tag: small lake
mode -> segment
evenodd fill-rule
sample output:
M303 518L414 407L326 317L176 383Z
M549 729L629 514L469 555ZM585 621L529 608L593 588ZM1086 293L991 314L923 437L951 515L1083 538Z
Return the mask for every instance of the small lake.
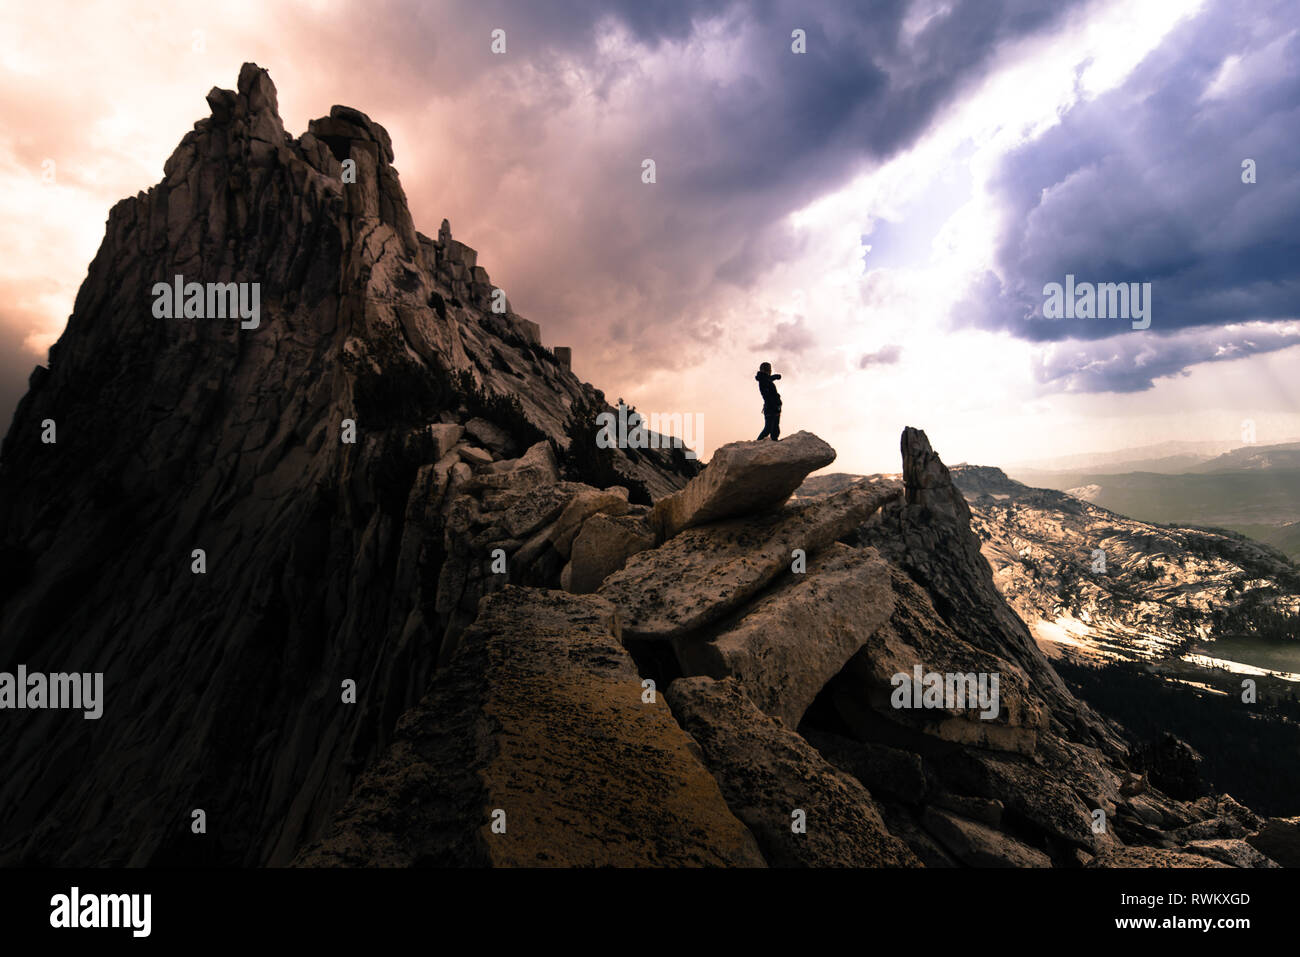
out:
M1236 673L1257 674L1266 671L1290 680L1300 682L1300 641L1286 643L1246 638L1194 643L1184 659L1200 664L1216 664Z

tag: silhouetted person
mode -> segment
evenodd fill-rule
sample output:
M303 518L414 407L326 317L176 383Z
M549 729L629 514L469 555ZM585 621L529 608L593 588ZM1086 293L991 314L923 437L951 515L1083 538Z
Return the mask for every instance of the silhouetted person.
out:
M763 412L765 425L757 440L762 440L768 437L775 441L779 439L782 400L773 382L781 378L780 374L772 375L770 363L762 362L755 378L758 383L764 401Z

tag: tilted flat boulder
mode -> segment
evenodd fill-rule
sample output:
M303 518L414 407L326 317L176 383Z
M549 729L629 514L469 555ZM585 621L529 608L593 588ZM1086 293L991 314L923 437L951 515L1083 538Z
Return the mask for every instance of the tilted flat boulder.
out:
M770 865L789 867L879 867L920 866L920 862L904 843L889 833L869 792L857 780L833 767L804 739L758 709L730 678L719 682L704 676L674 680L667 693L673 713L700 746L706 764L718 780L729 807L753 831ZM806 832L794 832L795 811L803 811Z
M901 497L901 484L894 482L864 483L811 502L792 505L778 513L720 522L706 527L688 529L658 547L632 556L624 569L606 578L598 592L620 608L625 638L636 640L669 640L710 624L741 607L755 593L791 568L793 550L801 549L811 557L860 525L885 503Z
M490 452L477 446L462 443L457 445L456 449L464 462L474 469L480 469L491 465L494 460Z
M776 507L784 503L810 473L833 462L836 454L833 448L813 434L802 431L780 441L750 441L731 443L718 449L703 472L694 478L680 491L656 502L650 520L661 540L665 540L688 528Z
M597 598L510 586L485 598L449 667L437 674L431 692L399 720L393 745L358 784L324 840L302 852L294 863L307 866L764 866L753 835L730 813L714 781L660 696L647 704L637 669L618 641L615 607ZM497 811L504 812L505 833L495 833L492 826Z
M673 640L677 658L686 674L734 678L747 696L767 714L781 718L789 728L796 728L806 710L823 687L893 614L894 604L890 571L874 549L856 549L837 544L812 560L804 573L790 573L770 592L748 608L739 622L707 641L693 634Z

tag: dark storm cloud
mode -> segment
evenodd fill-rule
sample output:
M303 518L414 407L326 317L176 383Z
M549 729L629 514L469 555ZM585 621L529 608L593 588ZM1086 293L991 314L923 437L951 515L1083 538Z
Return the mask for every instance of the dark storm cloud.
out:
M364 51L383 44L391 56L383 71L409 85L442 94L503 65L524 62L537 71L531 80L545 82L549 72L565 69L564 57L573 57L595 72L635 74L640 65L596 50L601 27L617 22L637 41L656 49L662 42L687 40L705 23L714 20L741 42L736 76L692 84L693 110L676 117L671 127L681 133L710 133L705 139L682 140L701 161L690 173L690 187L711 197L781 183L800 183L806 196L818 195L818 183L808 181L813 170L792 161L807 158L821 171L842 173L844 162L889 154L910 142L964 83L983 70L1003 43L1047 28L1082 0L959 0L941 5L915 36L904 36L903 25L911 4L897 0L860 4L771 0L755 3L697 0L665 2L586 0L558 5L489 0L449 10L412 0L389 0L358 24L349 14L349 26L371 40L352 47ZM508 33L508 59L486 55L488 34L499 27ZM791 54L791 31L796 27L807 33L807 53Z
M1155 379L1165 376L1188 375L1188 366L1202 363L1234 360L1291 347L1300 343L1300 328L1293 324L1239 328L1204 327L1172 337L1142 339L1138 336L1094 342L1064 343L1048 349L1036 361L1036 375L1039 381L1065 392L1136 392L1152 388Z
M390 130L417 228L432 235L445 215L522 313L540 321L547 344L583 343L574 364L604 387L630 388L661 369L681 370L706 353L693 345L715 341L726 300L802 250L784 217L913 142L946 106L997 65L1004 44L1049 28L1089 0L971 0L853 3L597 0L570 3L381 1L316 9L268 4L243 23L211 25L207 59L189 58L192 14L160 12L153 18L167 45L127 30L114 41L120 56L165 83L194 80L188 63L230 63L193 87L194 120L208 113L203 97L212 82L232 88L241 59L255 59L271 73L291 133L338 102L358 107ZM27 98L15 147L25 164L53 155L71 179L102 149L85 131L109 114L121 128L149 129L157 121L147 97L129 103L102 76L82 75L71 61L37 84L11 88L1 101ZM138 164L115 163L132 184L104 189L103 208L155 180L136 181ZM649 156L657 162L658 183L640 182L641 161ZM489 33L506 30L507 55L491 55ZM791 30L807 33L807 54L791 53ZM60 280L75 287L85 273L82 263ZM608 42L611 25L625 32L632 44ZM38 357L26 354L19 389ZM108 83L111 102L91 105ZM74 33L76 44L99 40Z
M1064 377L1077 389L1127 391L1149 387L1153 377L1175 373L1193 363L1284 347L1294 340L1287 335L1259 337L1248 343L1241 331L1169 338L1177 331L1257 320L1288 320L1300 316L1300 171L1300 36L1294 31L1294 3L1253 4L1248 18L1236 4L1219 2L1171 33L1119 88L1071 110L1054 129L1008 158L996 185L1008 217L997 255L1004 282L988 273L959 309L955 320L1007 331L1033 341L1104 339L1125 331L1130 324L1114 319L1042 319L1043 286L1074 274L1076 281L1152 283L1151 329L1129 333L1138 340L1072 371L1050 362L1041 372L1052 379ZM1242 183L1242 160L1256 160L1257 184ZM1159 356L1142 366L1127 365L1123 356L1151 355ZM1221 67L1233 55L1242 59L1219 83ZM1080 348L1080 355L1107 351Z
M945 4L913 35L904 30L909 3L844 4L790 2L576 3L561 8L498 2L467 7L453 19L419 5L391 4L372 18L380 22L394 73L434 94L466 94L462 121L441 131L447 148L475 157L453 194L440 183L405 182L432 222L451 204L459 209L452 228L481 249L489 270L496 263L520 308L545 321L544 332L586 338L588 353L608 345L607 360L617 360L623 349L601 332L616 315L656 332L655 342L638 342L637 369L680 363L680 343L701 339L710 300L730 287L748 287L765 271L800 252L783 217L912 142L947 104L992 67L1003 43L1046 29L1078 3L974 0ZM601 29L614 22L652 49L705 34L726 38L733 45L718 68L677 69L597 47ZM563 82L575 62L594 79L597 99L629 84L644 90L640 102L621 100L574 141L553 132L552 114L574 105L572 90ZM496 184L523 169L546 185L528 203L497 196ZM545 243L526 242L503 225L527 216L546 221ZM487 35L495 27L507 30L508 56L487 56ZM653 157L659 181L650 188L639 182L640 162ZM522 111L502 97L509 91L524 92L537 107ZM791 30L806 30L807 54L791 53Z

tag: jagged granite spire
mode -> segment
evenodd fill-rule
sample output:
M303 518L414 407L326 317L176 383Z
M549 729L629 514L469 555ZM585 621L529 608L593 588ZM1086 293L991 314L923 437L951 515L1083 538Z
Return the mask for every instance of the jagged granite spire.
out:
M285 133L269 73L252 63L243 65L236 90L211 90L211 115L197 122L166 163L163 182L115 205L64 332L18 408L0 457L0 662L48 672L104 672L106 702L98 722L50 710L8 714L0 765L0 860L58 864L273 863L284 861L330 815L367 759L385 744L397 716L419 698L433 670L444 635L470 617L484 583L475 581L478 552L445 530L441 503L472 471L550 442L563 455L569 415L605 402L538 345L535 324L488 309L491 284L470 247L415 232L385 129L357 110L337 105L296 140ZM251 329L230 318L158 318L155 286L184 283L256 285L261 321ZM604 484L623 484L645 499L679 488L686 476L667 451L645 450L634 461L610 449ZM190 834L190 813L206 810L208 834ZM340 703L344 681L356 682L356 704ZM544 565L557 585L563 555Z

